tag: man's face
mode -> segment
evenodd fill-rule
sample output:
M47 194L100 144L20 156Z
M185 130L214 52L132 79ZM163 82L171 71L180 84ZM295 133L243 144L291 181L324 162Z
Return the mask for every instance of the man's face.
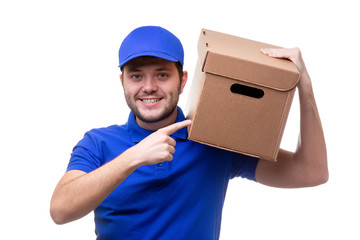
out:
M178 71L174 62L170 62L159 58L149 57L145 57L132 60L124 66L122 77L124 90L126 101L131 110L136 117L138 124L143 127L149 125L147 124L162 122L171 123L176 120L177 113L176 109L180 93L181 95L187 79L187 73L185 71L181 82Z

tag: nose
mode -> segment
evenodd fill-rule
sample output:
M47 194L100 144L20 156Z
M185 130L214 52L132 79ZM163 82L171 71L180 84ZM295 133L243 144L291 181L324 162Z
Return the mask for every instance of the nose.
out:
M142 89L144 92L149 94L157 91L157 87L158 89L156 82L153 78L149 77L148 77L144 83L143 89Z

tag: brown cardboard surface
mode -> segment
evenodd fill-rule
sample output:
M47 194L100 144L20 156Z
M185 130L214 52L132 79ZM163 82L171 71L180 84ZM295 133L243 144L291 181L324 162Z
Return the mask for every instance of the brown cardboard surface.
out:
M189 139L213 146L269 160L275 161L276 159L282 136L299 76L296 66L290 60L271 58L261 53L259 48L271 47L275 46L230 35L203 29L200 35L198 45L199 58L189 96L187 107L188 118L192 119L192 124L189 133ZM253 88L261 94L256 98L232 92L236 85L242 89Z

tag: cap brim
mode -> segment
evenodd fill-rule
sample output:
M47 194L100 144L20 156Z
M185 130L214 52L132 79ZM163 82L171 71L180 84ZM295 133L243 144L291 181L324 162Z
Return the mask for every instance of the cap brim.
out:
M168 61L175 62L179 62L179 60L167 54L159 52L143 52L135 54L134 54L130 56L120 63L119 66L120 68L124 65L131 60L136 58L139 57L148 56L157 57Z

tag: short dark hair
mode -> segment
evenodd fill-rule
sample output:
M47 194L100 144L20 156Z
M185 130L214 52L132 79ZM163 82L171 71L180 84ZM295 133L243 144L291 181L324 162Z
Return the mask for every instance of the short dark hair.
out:
M183 65L179 62L174 63L176 64L176 68L177 68L180 79L180 83L182 81L183 73Z

